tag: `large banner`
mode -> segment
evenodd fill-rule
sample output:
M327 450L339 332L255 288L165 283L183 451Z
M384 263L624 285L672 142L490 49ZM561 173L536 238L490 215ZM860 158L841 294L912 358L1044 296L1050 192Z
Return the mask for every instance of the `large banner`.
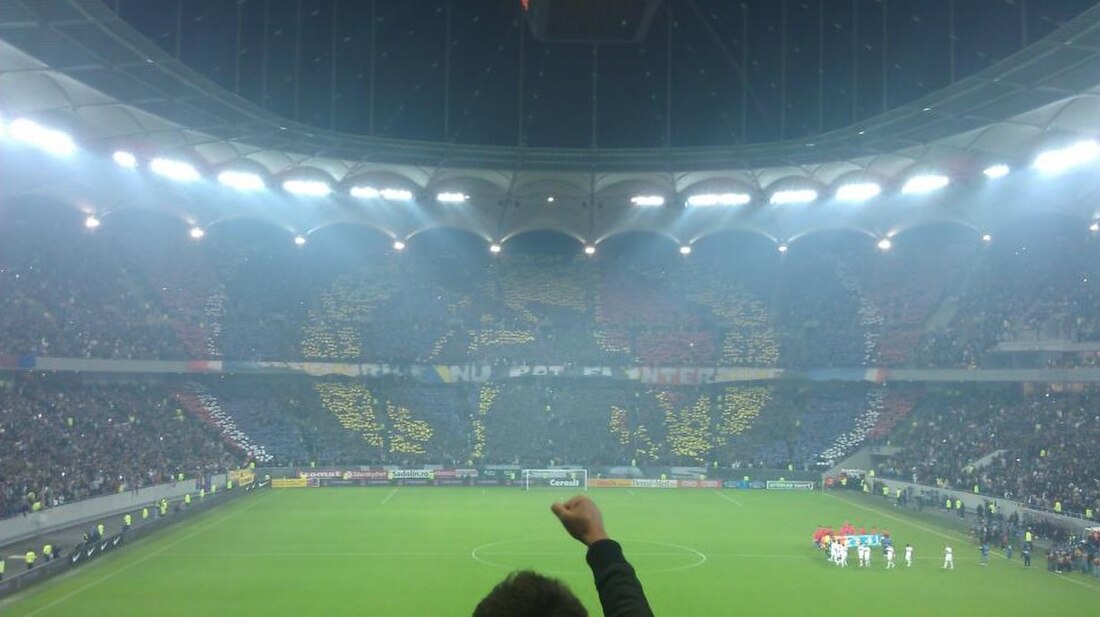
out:
M272 480L272 488L278 489L287 488L307 488L309 480L306 478L276 478Z
M801 370L759 367L582 366L555 364L525 364L506 366L477 364L457 365L393 365L381 363L301 362L195 360L191 361L123 360L21 356L0 356L0 370L32 370L62 372L157 373L303 374L311 376L338 376L369 379L398 376L425 383L449 384L478 383L528 377L553 377L607 379L633 381L652 386L683 386L762 381L835 381L883 383L889 381L939 382L1100 383L1100 368L998 369L888 369L863 367Z

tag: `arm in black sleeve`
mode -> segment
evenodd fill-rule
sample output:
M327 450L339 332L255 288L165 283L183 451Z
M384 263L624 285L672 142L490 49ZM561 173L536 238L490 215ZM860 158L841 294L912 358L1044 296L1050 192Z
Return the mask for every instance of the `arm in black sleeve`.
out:
M642 586L633 568L626 560L619 544L611 539L603 539L590 545L587 554L587 561L593 572L596 585L605 617L654 617L645 595Z

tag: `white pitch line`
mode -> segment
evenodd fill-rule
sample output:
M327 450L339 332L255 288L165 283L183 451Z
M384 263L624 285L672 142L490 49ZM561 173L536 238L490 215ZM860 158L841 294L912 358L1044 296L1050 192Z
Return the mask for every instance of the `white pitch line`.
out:
M1066 576L1062 574L1053 572L1048 572L1048 574L1055 576L1058 578L1067 582L1073 583L1091 590L1095 592L1100 593L1100 587L1097 587Z
M385 505L396 493L398 490L398 488L393 488L390 493L382 500L381 505Z
M744 504L734 498L730 497L724 493L719 490L715 490L715 494L724 499L740 507L744 507Z
M233 517L238 515L267 500L266 496L262 497L245 507L225 515L164 546L159 549L125 565L120 567L104 576L64 595L28 613L23 617L32 617L65 601L135 566L164 553L170 548L180 544L187 540L216 526Z

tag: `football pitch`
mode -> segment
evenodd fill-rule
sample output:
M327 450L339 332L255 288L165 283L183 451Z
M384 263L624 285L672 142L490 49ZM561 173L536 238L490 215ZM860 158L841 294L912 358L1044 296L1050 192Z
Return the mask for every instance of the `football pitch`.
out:
M479 599L511 569L530 568L559 577L570 585L593 615L602 615L580 544L568 537L548 509L551 501L567 499L572 493L543 489L528 492L507 488L384 487L268 490L207 513L0 603L0 614L11 617L258 615L264 617L316 615L468 616ZM588 492L602 509L609 534L621 541L658 616L792 615L995 616L1029 615L1100 616L1100 581L1080 575L1047 574L1043 555L1037 555L1030 571L994 552L989 567L980 567L978 549L960 535L889 508L818 493L780 493L756 491L602 489ZM915 565L907 570L900 550L897 569L888 571L878 549L871 569L856 568L854 550L848 569L832 566L810 544L816 525L845 523L890 530L897 546L915 545ZM956 570L941 570L944 544L955 548Z

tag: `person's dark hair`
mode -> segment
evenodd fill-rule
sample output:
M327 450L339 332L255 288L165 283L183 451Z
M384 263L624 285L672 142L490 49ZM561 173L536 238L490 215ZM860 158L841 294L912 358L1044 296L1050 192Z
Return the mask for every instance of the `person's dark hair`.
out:
M588 613L578 599L564 583L529 570L512 572L486 595L474 610L473 617L587 617Z

